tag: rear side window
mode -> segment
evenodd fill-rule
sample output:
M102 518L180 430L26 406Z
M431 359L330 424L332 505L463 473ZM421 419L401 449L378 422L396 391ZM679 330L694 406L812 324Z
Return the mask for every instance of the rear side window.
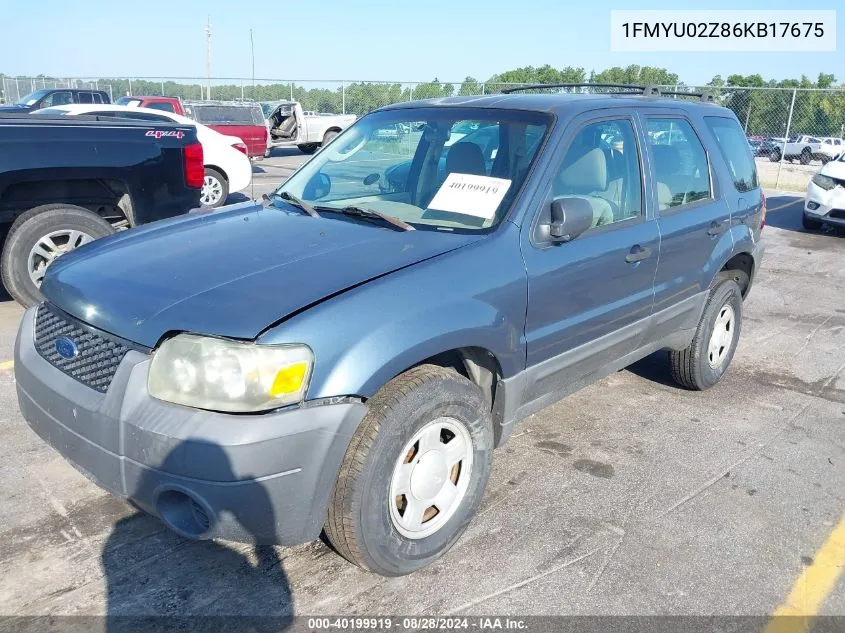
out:
M709 167L706 153L701 142L688 121L678 118L648 118L647 127L654 167L654 176L657 188L659 210L666 210L691 204L697 201L710 198L711 194Z
M163 111L174 113L175 111L172 103L164 102L152 102L147 105L148 108Z
M721 117L705 117L706 124L717 140L721 153L729 168L736 189L740 192L750 191L758 187L758 177L755 164L745 141L744 135L738 123L732 119Z
M231 124L264 125L263 113L260 107L252 108L252 107L217 105L196 105L194 108L195 119L199 122L206 124Z

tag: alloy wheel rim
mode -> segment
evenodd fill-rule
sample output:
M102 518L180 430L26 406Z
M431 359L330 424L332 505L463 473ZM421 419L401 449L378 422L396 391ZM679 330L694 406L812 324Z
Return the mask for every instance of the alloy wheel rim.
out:
M714 325L708 345L707 352L708 363L712 369L716 369L722 366L730 350L734 338L735 330L735 314L733 308L726 303L720 310Z
M53 231L41 237L30 250L28 258L28 272L31 280L38 288L41 284L48 266L57 258L93 240L92 236L82 231L71 229Z
M218 179L212 176L206 176L205 175L201 192L201 203L205 206L211 206L219 202L222 196L222 185Z
M465 426L453 418L441 417L430 422L420 429L405 446L396 462L391 479L389 493L390 516L394 527L402 535L410 539L420 539L432 535L443 527L456 512L466 495L472 473L473 453L471 436Z

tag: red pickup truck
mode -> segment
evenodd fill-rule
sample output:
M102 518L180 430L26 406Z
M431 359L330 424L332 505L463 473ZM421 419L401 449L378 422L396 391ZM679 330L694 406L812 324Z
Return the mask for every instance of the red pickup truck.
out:
M186 102L174 97L142 96L126 96L118 99L116 104L149 108L171 112L191 118L223 134L241 138L247 147L249 157L263 157L267 150L268 132L262 109L258 103L241 103L206 101Z

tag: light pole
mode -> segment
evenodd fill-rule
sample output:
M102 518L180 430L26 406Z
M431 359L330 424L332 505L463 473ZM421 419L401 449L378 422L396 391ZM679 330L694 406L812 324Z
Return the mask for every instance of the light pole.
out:
M254 30L250 29L250 39L251 57L252 77L252 81L253 91L252 95L253 101L255 98L255 65L254 48L253 31Z

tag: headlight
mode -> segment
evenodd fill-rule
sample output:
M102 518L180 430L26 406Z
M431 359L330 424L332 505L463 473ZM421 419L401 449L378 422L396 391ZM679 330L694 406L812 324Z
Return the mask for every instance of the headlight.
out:
M313 364L313 354L306 345L261 345L187 334L180 334L164 342L153 355L148 378L148 390L151 396L161 400L207 410L231 412L258 412L301 401L305 395Z
M829 190L833 189L836 185L835 181L831 177L824 175L820 173L816 173L812 178L812 182L821 188L825 190Z

